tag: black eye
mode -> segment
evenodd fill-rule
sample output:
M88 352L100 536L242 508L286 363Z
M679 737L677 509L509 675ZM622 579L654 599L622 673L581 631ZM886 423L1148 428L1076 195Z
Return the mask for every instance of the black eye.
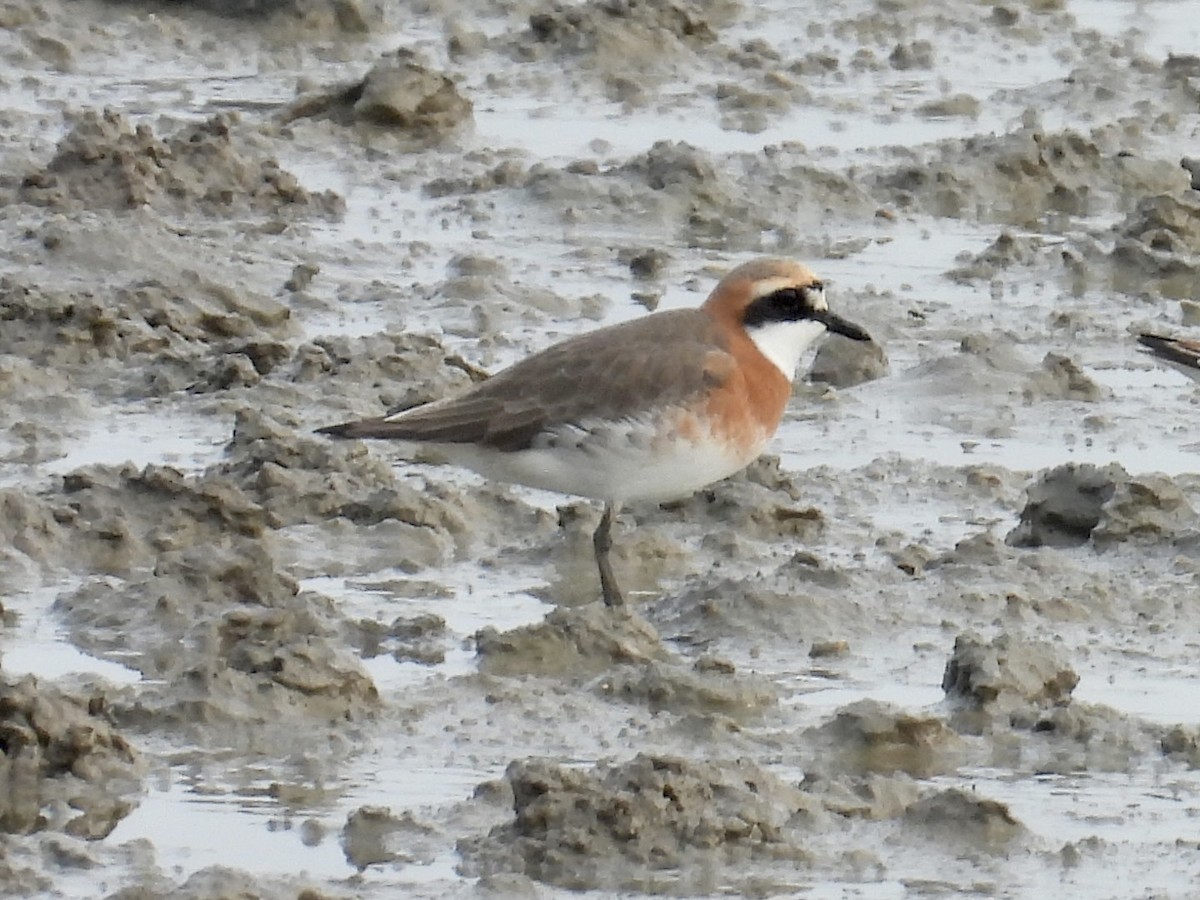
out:
M823 290L822 282L813 282L802 287L785 287L757 298L746 307L743 322L745 328L775 322L796 321L807 317L812 310L811 292Z

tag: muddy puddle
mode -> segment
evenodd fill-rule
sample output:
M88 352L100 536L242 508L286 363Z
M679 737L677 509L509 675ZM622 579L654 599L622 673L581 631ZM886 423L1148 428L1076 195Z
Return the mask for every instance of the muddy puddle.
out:
M1186 334L1200 319L1199 4L1194 2L836 3L817 10L725 0L394 6L368 0L153 3L0 3L0 736L0 891L18 897L791 896L1192 897L1200 868L1200 706L1196 382L1137 351L1138 331ZM760 254L800 258L827 280L835 309L870 329L883 355L860 359L832 339L803 364L789 412L768 454L741 474L677 503L628 510L616 531L615 566L634 599L627 613L602 609L590 551L599 510L573 498L498 484L377 446L325 441L314 427L442 397L563 336L702 300L724 270Z

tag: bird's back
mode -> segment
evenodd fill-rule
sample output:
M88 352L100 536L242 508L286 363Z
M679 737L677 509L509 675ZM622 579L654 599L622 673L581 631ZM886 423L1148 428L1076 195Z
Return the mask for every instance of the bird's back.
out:
M541 438L562 428L579 427L595 421L617 421L650 414L655 410L683 407L721 378L726 351L722 333L706 313L695 309L667 311L597 330L560 342L503 370L462 395L437 401L389 416L332 426L321 432L346 437L371 437L443 444L473 444L493 450L512 452L532 448Z

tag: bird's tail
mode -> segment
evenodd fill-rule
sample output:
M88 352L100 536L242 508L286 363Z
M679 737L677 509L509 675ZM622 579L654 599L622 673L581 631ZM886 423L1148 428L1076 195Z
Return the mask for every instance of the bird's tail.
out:
M385 416L368 419L345 422L316 429L314 433L338 438L359 439L379 438L384 439L402 439L412 437L410 428L397 422L389 422Z

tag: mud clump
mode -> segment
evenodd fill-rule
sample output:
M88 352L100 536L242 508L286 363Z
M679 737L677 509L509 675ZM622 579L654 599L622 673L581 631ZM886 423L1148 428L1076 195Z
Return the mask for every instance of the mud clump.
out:
M373 31L382 24L383 17L377 4L369 0L191 0L187 4L175 3L165 9L193 7L218 15L251 23L269 23L271 34L322 35L361 35Z
M432 842L437 833L433 827L417 820L409 811L396 816L387 807L365 806L352 811L348 816L340 838L347 861L361 871L372 865L393 862L418 862L425 864L432 862L435 855Z
M879 201L937 216L982 221L1047 231L1047 211L1069 217L1095 216L1148 191L1173 191L1187 182L1182 169L1163 160L1142 159L1130 153L1120 134L1100 129L1088 135L1072 131L1049 133L1027 128L1007 135L974 136L940 143L932 152L912 151L913 161L892 169L862 174Z
M431 337L397 332L387 332L358 338L340 336L322 337L299 347L283 376L300 383L321 380L323 396L333 401L327 405L337 410L332 414L346 417L379 415L384 410L404 409L462 391L476 381L475 372L460 358L449 352L441 342ZM263 420L247 410L247 422Z
M1040 371L1033 373L1023 391L1023 398L1028 403L1042 399L1070 400L1086 402L1096 402L1111 395L1109 391L1094 381L1069 357L1056 353L1049 353L1044 357Z
M298 506L271 512L268 490L274 482L251 476L246 491L220 472L192 478L166 467L116 470L96 466L64 477L62 493L43 498L44 520L35 505L10 505L32 529L25 535L26 555L36 566L52 560L61 566L63 554L88 577L78 589L60 594L55 607L79 645L100 656L114 656L152 679L129 697L113 698L112 706L122 722L148 727L208 725L213 730L207 739L240 743L244 735L215 737L218 723L240 728L248 722L267 723L297 716L333 723L363 719L377 709L377 691L345 645L353 627L327 598L298 590L297 582L281 571L273 553L273 533L292 516L314 515L302 496Z
M44 830L57 830L88 839L103 839L134 808L144 767L138 753L103 716L103 698L81 698L28 677L13 682L0 677L0 831L21 834Z
M229 668L252 676L264 674L275 684L304 698L325 697L341 708L336 714L361 714L373 707L378 695L372 682L331 644L321 642L311 633L317 622L304 610L243 610L230 611L223 619L217 633Z
M253 409L237 417L228 460L192 477L168 466L87 467L63 477L62 491L36 500L10 498L15 513L35 527L26 540L31 553L44 559L58 541L71 546L69 563L86 570L126 575L156 563L161 553L197 547L216 549L245 538L258 539L293 525L335 526L339 517L365 526L391 520L434 532L447 550L470 531L468 519L485 519L482 509L464 511L451 494L432 488L422 491L400 482L388 460L369 454L361 444L345 446L297 433Z
M1013 841L1029 835L1028 829L1014 816L1006 805L997 801L972 795L956 787L926 796L910 807L903 818L907 826L918 829L949 843L1000 852L1007 850Z
M425 665L438 665L445 661L445 642L448 636L445 620L431 613L423 613L415 616L397 617L389 625L372 619L362 619L357 624L357 643L359 655L366 660L388 652L398 663L407 661Z
M1027 501L1020 517L1022 523L1007 536L1006 541L1010 545L1030 547L1044 546L1067 547L1085 544L1100 523L1105 505L1115 494L1117 480L1128 476L1117 463L1101 468L1091 464L1069 464L1047 472L1027 490Z
M794 86L783 76L777 75L775 84L765 91L747 89L738 84L722 83L716 89L715 96L721 115L720 124L723 129L741 131L753 134L765 131L769 126L772 119L786 112L790 107L791 101L787 94L777 88Z
M1053 645L1025 640L1004 633L989 643L972 633L965 633L956 639L953 653L944 671L942 686L948 698L960 702L951 721L956 730L977 733L990 727L990 723L1001 723L1006 727L1034 728L1047 709L1068 704L1071 694L1078 682L1078 676L1063 658L1061 650Z
M1162 729L1106 706L1074 701L1071 696L1079 680L1057 645L1002 634L989 643L969 632L959 636L942 680L951 711L948 724L965 738L968 746L979 746L973 737L983 737L992 761L1010 754L1014 763L1034 772L1073 772L1078 770L1129 772L1156 751L1167 752Z
M1070 358L1057 353L1047 353L1038 366L1015 349L1012 340L1002 340L994 333L970 332L961 337L957 353L936 356L906 370L900 377L940 401L928 414L930 419L958 431L995 438L1012 436L1016 420L1014 404L1030 405L1046 401L1094 402L1108 397L1109 393Z
M665 203L679 204L686 209L689 229L697 233L706 232L714 234L720 210L728 211L734 203L737 194L735 185L719 170L719 165L709 154L685 142L656 142L646 153L630 159L619 168L619 175L640 182L652 192L651 196Z
M663 250L651 247L643 249L622 251L618 253L618 259L629 267L630 271L636 278L647 280L662 278L672 260L671 255Z
M60 518L69 513L53 504L46 503L19 490L0 490L0 559L4 563L0 568L1 585L10 578L17 579L20 571L30 572L57 564L63 531Z
M1155 194L1141 198L1136 207L1115 229L1115 243L1107 260L1111 268L1113 287L1140 296L1155 293L1178 299L1194 299L1196 282L1200 274L1200 203L1193 190L1180 193Z
M85 571L127 576L155 563L160 553L199 545L211 550L240 538L260 538L271 525L267 511L226 481L188 478L177 470L161 466L118 468L94 467L78 470L64 477L61 492L46 499L58 528L52 537L73 547L69 562Z
M80 645L100 654L115 653L154 682L113 707L122 720L154 728L183 724L213 728L221 723L237 727L243 722L296 721L296 717L332 722L362 719L374 713L379 699L374 685L341 644L344 621L327 600L299 592L294 581L275 571L274 562L255 541L233 541L222 545L198 546L162 553L149 575L133 576L118 587L96 579L57 601L56 608L71 626Z
M378 64L368 73L354 102L354 113L360 119L380 125L401 128L420 133L443 134L470 120L473 105L458 90L448 77L410 61L386 61Z
M514 821L493 829L485 838L460 842L459 848L476 874L516 871L533 879L574 890L637 890L668 869L689 890L704 890L714 864L758 858L802 858L803 852L792 842L789 827L797 813L816 805L800 791L745 759L730 763L688 761L680 758L641 754L622 764L601 764L590 772L540 759L511 762L505 775L513 793Z
M825 752L816 754L817 768L829 772L894 774L901 771L915 778L927 778L952 772L964 759L962 740L940 718L912 715L873 700L863 700L840 709L829 722L810 730L809 735Z
M595 674L619 664L665 659L666 652L657 633L649 623L632 612L591 604L580 609L556 608L542 622L501 633L490 627L476 633L475 642L481 671L495 675L584 675Z
M93 209L125 210L145 206L172 213L203 211L211 215L227 215L232 210L276 214L289 210L337 219L344 211L344 200L332 192L310 193L275 161L253 150L246 141L237 141L233 118L221 115L195 125L189 125L173 136L160 139L146 123L135 127L119 112L107 110L101 113L86 111L77 117L44 170L27 175L19 193L22 201L69 212Z
M795 250L811 252L809 226L816 226L835 210L840 214L870 217L878 207L851 178L813 166L805 153L780 147L767 154L737 154L716 159L712 154L682 141L658 141L645 152L608 168L571 165L560 169L542 163L531 167L521 186L527 195L553 214L578 224L599 225L605 222L626 222L631 216L659 221L678 230L679 239L692 246L727 250L751 250L776 253ZM789 214L783 221L775 211L781 192L789 195Z
M839 818L875 821L893 820L902 816L920 798L920 789L917 781L904 774L887 775L876 773L855 774L841 773L826 775L813 771L808 771L801 786L806 792L818 798L827 812Z
M1200 199L1192 193L1155 195L1142 198L1137 205L1117 227L1118 234L1125 238L1132 239L1153 249L1200 254Z
M245 370L241 384L256 383L291 353L284 341L294 333L289 308L268 297L216 283L193 271L183 270L171 284L153 278L105 291L62 291L23 284L7 276L0 279L0 353L18 356L61 371L86 366L93 391L132 397L160 396L186 388L209 390L223 387L217 374L236 358ZM111 378L94 378L97 365L111 369Z
M1008 544L1020 547L1071 547L1093 542L1100 547L1130 540L1191 544L1196 538L1197 521L1196 514L1177 485L1167 477L1159 475L1131 476L1116 463L1101 468L1090 464L1070 464L1050 470L1027 489L1027 501L1018 526L1005 538Z
M698 645L738 638L759 647L775 642L786 653L802 652L803 642L835 636L846 640L858 633L863 613L856 577L839 565L826 563L819 558L830 522L820 510L800 503L813 497L801 480L780 471L778 458L761 458L745 470L669 510L683 522L700 528L702 548L719 560L757 552L754 541L766 542L787 552L770 571L762 570L751 578L725 574L719 567L693 576L679 591L665 592L649 606L651 616L662 632ZM810 471L804 476L815 481L825 476Z
M333 896L314 886L303 876L269 878L224 866L217 865L200 869L178 884L171 882L169 878L156 877L144 882L128 886L106 895L106 900L213 900L217 898L255 898L259 900L326 900Z
M946 274L955 281L968 282L979 279L988 280L996 278L1001 272L1017 266L1031 266L1038 262L1047 242L1037 236L1021 235L1005 230L983 251L970 258Z
M359 123L393 129L419 141L441 140L472 122L473 103L460 92L452 78L423 64L413 55L400 52L376 63L361 81L316 92L298 99L282 116L285 123L299 118L326 117L344 126Z
M161 554L201 546L218 551L246 538L260 540L272 552L303 536L291 526L308 526L307 535L336 536L344 542L371 539L372 530L347 533L345 525L387 526L391 562L415 569L441 561L466 546L482 527L511 528L514 515L524 516L531 528L549 519L497 492L485 491L468 501L453 487L432 485L422 490L401 481L387 459L369 452L361 443L338 444L303 433L252 408L237 416L227 460L191 477L168 466L87 467L64 476L61 489L37 496L17 491L0 492L0 505L8 514L0 529L11 540L0 553L19 568L46 569L62 566L85 573L130 577L157 564ZM336 568L343 575L351 561L339 557Z
M664 511L681 520L704 523L704 534L712 540L728 537L769 541L791 540L809 544L818 542L827 529L827 521L821 510L804 502L809 496L800 477L782 470L779 457L770 454L760 457L743 470L683 500L664 504Z
M1192 769L1200 769L1200 729L1178 725L1169 729L1160 739L1160 747L1163 754L1168 757L1182 761Z
M611 38L616 30L644 32L646 39L657 43L667 36L698 44L711 43L715 38L713 31L701 17L697 8L705 4L647 3L637 0L594 0L581 6L568 6L555 2L549 11L529 16L529 34L540 44L553 46L562 51L574 54L596 52L604 41Z
M808 376L811 381L842 388L855 386L884 377L888 370L888 361L883 347L874 341L860 342L835 335L822 342L815 356Z
M918 116L929 118L945 118L958 116L975 118L979 115L981 104L977 98L969 94L959 93L921 104L915 111Z
M1177 545L1192 545L1196 542L1198 523L1196 513L1178 486L1168 476L1154 474L1127 477L1116 484L1114 494L1104 507L1104 517L1093 534L1093 541L1102 546L1131 540L1156 542L1161 541Z
M592 0L575 6L556 1L547 9L530 15L526 31L504 36L496 45L521 63L556 57L570 63L568 71L581 71L601 79L611 99L629 103L646 102L644 83L656 73L669 74L672 65L704 49L717 39L712 23L724 17L722 0L686 0L682 2L650 3L639 0ZM637 68L637 78L631 77L631 65Z
M654 661L620 667L604 675L595 686L603 696L646 705L654 712L669 712L676 715L721 716L739 720L757 716L777 702L778 690L770 681L752 674L738 673L731 664L703 657L691 666Z

